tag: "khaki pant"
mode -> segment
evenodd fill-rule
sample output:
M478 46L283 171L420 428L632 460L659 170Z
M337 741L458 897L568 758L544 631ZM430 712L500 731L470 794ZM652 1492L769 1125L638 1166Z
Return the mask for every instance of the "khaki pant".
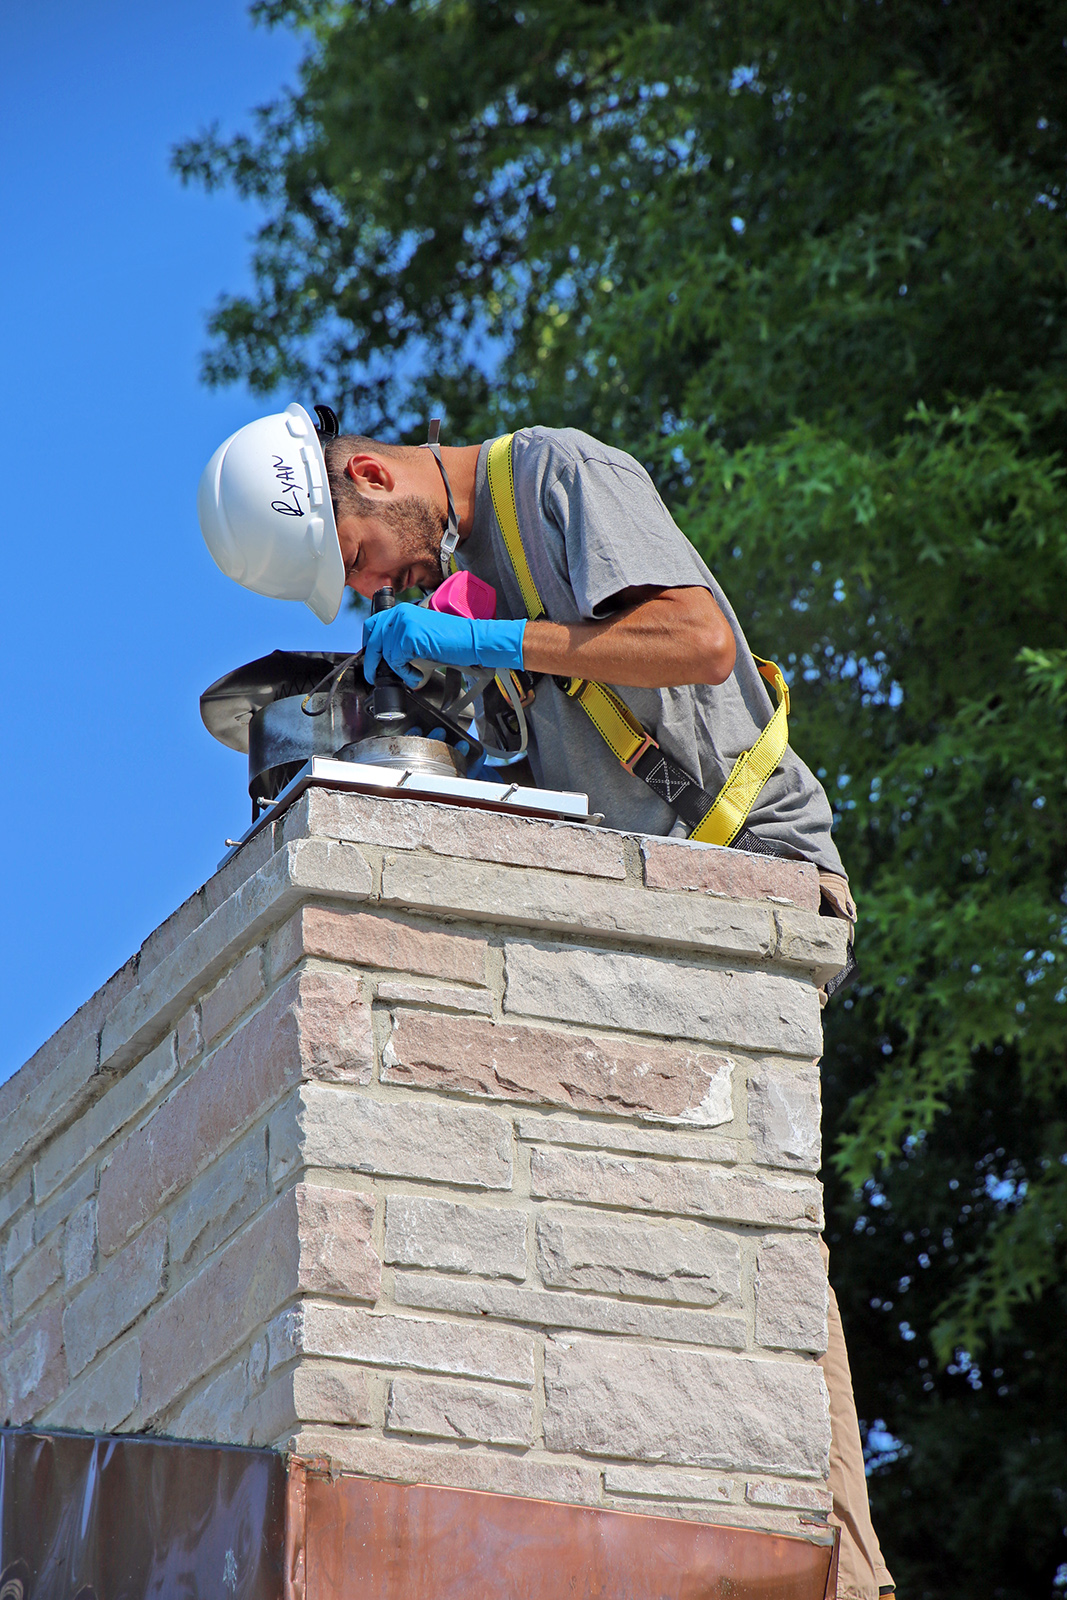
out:
M828 1349L820 1361L829 1393L831 1428L829 1487L834 1501L829 1523L840 1530L837 1600L877 1600L877 1595L894 1590L893 1580L885 1564L871 1520L863 1455L849 1364L840 1315L834 1291L829 1287L828 1320ZM820 886L836 914L856 926L856 909L844 878L820 871ZM828 1251L824 1242L821 1246L824 1264L828 1264Z

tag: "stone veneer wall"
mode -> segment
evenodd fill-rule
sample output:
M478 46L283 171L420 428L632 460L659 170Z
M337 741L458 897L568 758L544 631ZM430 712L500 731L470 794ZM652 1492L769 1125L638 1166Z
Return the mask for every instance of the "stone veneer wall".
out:
M315 789L234 857L0 1091L0 1400L10 1423L278 1445L375 1477L463 1486L811 1534L825 1518L828 1424L824 1384L813 1357L825 1344L826 1282L819 1256L819 982L842 965L844 925L820 918L814 868L703 847L434 805Z

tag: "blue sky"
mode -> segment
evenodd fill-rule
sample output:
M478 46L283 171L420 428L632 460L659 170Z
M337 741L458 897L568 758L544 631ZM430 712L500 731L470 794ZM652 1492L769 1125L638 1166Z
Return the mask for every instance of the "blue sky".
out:
M210 392L197 379L205 314L221 291L245 285L255 213L231 197L183 189L169 170L170 145L215 119L232 132L294 75L300 41L251 26L240 0L62 0L36 0L33 6L4 5L0 33L3 238L0 248L4 552L0 631L4 892L0 939L0 1079L10 1074L216 866L226 836L243 830L248 808L242 759L214 743L199 722L198 692L222 672L275 647L343 648L360 625L348 610L327 630L305 608L253 597L217 573L200 539L194 507L198 475L217 442L264 407L240 389Z

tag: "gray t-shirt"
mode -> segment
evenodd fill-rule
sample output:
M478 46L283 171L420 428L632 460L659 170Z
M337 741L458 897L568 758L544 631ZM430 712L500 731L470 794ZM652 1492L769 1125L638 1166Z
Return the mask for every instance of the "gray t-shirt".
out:
M635 459L577 430L534 427L515 433L512 449L519 524L530 569L548 617L559 623L608 617L622 590L632 587L703 587L713 595L735 634L737 651L734 673L721 685L698 684L658 689L612 686L659 745L712 794L717 794L740 752L751 748L773 712L770 698L729 601L696 551L671 518L647 473ZM530 762L539 785L588 793L591 810L603 812L608 827L660 835L687 833L673 809L641 780L624 769L581 709L546 675L538 679L530 719ZM838 874L844 870L831 836L832 813L824 791L809 769L788 748L781 764L763 788L746 822L753 832L784 846L787 852ZM456 551L457 563L495 586L500 617L518 618L526 614L487 487L487 442L478 456L473 530Z

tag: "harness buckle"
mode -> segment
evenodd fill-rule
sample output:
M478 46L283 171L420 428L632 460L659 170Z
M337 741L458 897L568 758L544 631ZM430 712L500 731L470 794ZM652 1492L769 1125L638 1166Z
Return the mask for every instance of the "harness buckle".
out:
M659 749L658 743L646 733L641 744L631 758L621 763L625 770L633 774L636 763L649 749Z

